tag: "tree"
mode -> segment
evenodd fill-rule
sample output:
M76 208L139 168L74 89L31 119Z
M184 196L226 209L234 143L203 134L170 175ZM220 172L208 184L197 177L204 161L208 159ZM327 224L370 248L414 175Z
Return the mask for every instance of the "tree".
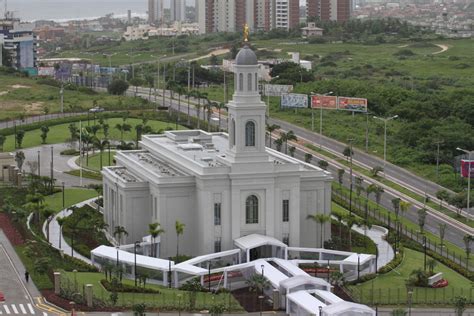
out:
M142 303L138 303L138 304L133 305L132 309L133 311L133 315L136 316L144 316L146 315L145 310L146 312L146 304Z
M138 150L138 144L141 139L141 138L143 131L143 126L142 124L138 124L135 126L136 136L136 147Z
M296 150L296 147L294 146L290 146L288 150L291 157L294 157L294 154ZM320 162L322 162L321 160Z
M319 160L318 162L318 166L322 169L327 170L327 168L329 165L329 163L327 161L323 160Z
M152 247L151 256L156 258L157 254L155 242L155 241L157 237L165 232L165 230L160 228L160 223L156 222L154 223L149 224L149 228L148 233L151 235L152 239Z
M0 61L0 65L1 64L6 67L12 67L13 65L12 59L10 51L5 48L3 44L1 47L1 52L0 56L2 56L2 60Z
M436 192L436 197L439 201L439 210L441 210L443 201L449 201L450 197L450 196L449 192L443 189L440 190Z
M426 219L427 213L426 209L422 208L417 211L418 217L418 224L420 228L420 231L423 235L424 229L424 227Z
M213 54L211 55L209 60L211 65L216 66L214 65L218 65L218 59L216 55Z
M108 90L109 94L116 95L122 95L128 90L129 86L129 84L125 81L121 79L114 79L110 84L108 87Z
M436 267L437 263L438 262L434 259L430 259L427 261L427 265L429 269L431 275L435 274L434 273L434 268Z
M118 238L118 243L120 247L120 245L122 240L122 236L128 236L128 233L123 226L115 226L114 233L113 231L113 236L116 238Z
M280 126L275 124L271 124L271 125L267 123L266 125L266 129L267 133L266 133L269 139L269 147L272 148L272 136L271 136L273 132L281 128L280 127Z
M49 226L54 214L55 214L55 211L47 207L46 207L41 210L42 211L42 215L46 222L47 242L48 241L49 243Z
M219 128L219 132L221 129L221 114L222 110L226 108L226 107L225 103L221 102L222 103L218 103L217 110L218 110Z
M474 236L469 234L466 234L463 238L463 239L465 246L465 250L467 262L469 260L471 251L471 242L474 241Z
M298 140L297 137L292 130L291 130L286 133L281 133L280 140L281 138L282 143L286 144L285 145L285 154L287 154L288 145L288 141L294 141L296 142Z
M43 125L44 126L41 126L40 130L41 132L40 136L42 140L42 144L46 144L46 140L48 135L49 129L49 127L45 125Z
M379 186L375 186L374 190L376 202L377 204L377 210L379 207L380 203L382 194L384 193L384 189L383 188Z
M43 275L47 273L51 266L51 259L47 257L41 257L34 260L34 265L33 267L35 272L41 275Z
M131 126L131 125L125 123L119 124L121 123L117 123L115 127L120 133L121 135L121 141L123 141L123 138L124 132L130 132L132 127Z
M342 243L342 227L344 218L345 218L343 214L335 212L332 212L332 215L335 217L339 224L339 238Z
M466 297L460 296L456 296L453 300L453 304L455 307L455 312L456 316L462 316L466 308L468 301Z
M348 161L350 157L354 155L354 151L353 150L352 151L350 146L346 146L343 151L342 153L346 158L347 162Z
M406 213L408 210L412 205L412 204L406 201L401 201L400 204L400 210L402 214Z
M439 223L439 227L438 225L439 231L440 243L442 247L444 245L444 241L445 233L447 225L444 223Z
M135 87L135 91L134 96L137 97L138 91L138 87L144 84L144 80L138 77L135 77L130 80L129 79L129 84Z
M305 155L305 159L304 157L306 163L310 164L313 158L313 155L310 153L306 153Z
M379 166L375 166L371 169L371 173L373 177L377 177L379 172L383 172L384 171L383 167Z
M3 152L4 146L5 140L6 142L6 137L4 135L0 135L0 152Z
M343 182L343 178L345 171L344 169L338 169L337 172L338 182L341 189Z
M323 248L323 225L331 220L331 218L329 215L320 213L316 213L318 214L311 214L307 215L307 219L310 220L311 220L320 225L320 248Z
M16 141L18 148L22 148L22 143L25 135L25 131L23 130L18 130L15 136L16 137Z
M179 242L180 234L181 236L184 232L185 224L180 222L181 221L176 220L175 224L175 228L177 236L177 246L176 261L179 262Z
M24 163L25 159L25 155L23 151L17 151L15 155L15 162L17 163L17 167L22 171L22 167Z
M360 223L360 222L355 216L351 215L348 215L345 220L348 227L349 235L349 250L352 251L352 233L351 233L353 225L357 225L357 227Z
M253 292L261 293L266 289L270 288L270 283L263 275L259 274L253 274L250 278L245 281L245 282L248 286L250 291L255 291Z
M277 139L274 141L276 146L276 150L280 152L283 144L283 141L280 137L279 139Z
M391 200L394 212L396 216L397 221L399 217L400 208L400 205L401 199L399 198L394 198Z
M108 145L109 145L109 141L107 139L101 140L95 137L94 140L94 146L99 149L100 153L100 170L102 170L103 164L103 153Z
M69 133L70 131L70 136L72 141L75 141L79 139L79 130L74 123L72 123L68 125Z

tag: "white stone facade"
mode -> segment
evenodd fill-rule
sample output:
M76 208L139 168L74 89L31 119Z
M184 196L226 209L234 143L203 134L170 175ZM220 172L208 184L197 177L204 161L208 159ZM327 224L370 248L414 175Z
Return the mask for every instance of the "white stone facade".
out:
M260 99L258 91L258 68L255 55L250 49L245 48L237 55L235 68L236 84L234 98L229 103L229 134L198 131L171 131L161 135L147 135L142 137L141 150L118 152L116 156L117 166L104 168L104 217L111 233L116 226L124 226L129 233L124 242L131 243L148 234L148 224L158 221L166 232L161 235L160 257L175 256L177 239L174 223L178 220L186 225L179 242L180 253L195 256L234 248L233 240L252 233L274 237L293 246L312 247L319 246L320 239L319 225L306 219L307 215L319 212L330 213L331 205L331 176L328 172L278 152L265 146L265 118L266 106ZM330 239L330 224L326 223L323 239Z

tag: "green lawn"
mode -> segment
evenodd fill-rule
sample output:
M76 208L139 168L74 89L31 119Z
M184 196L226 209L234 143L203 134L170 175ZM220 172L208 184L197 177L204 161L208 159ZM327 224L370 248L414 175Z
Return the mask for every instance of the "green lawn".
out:
M64 196L65 198L65 206L66 208L70 206L97 196L97 191L89 189L71 188L66 188ZM45 203L52 209L57 212L63 209L62 192L59 192L52 195L45 197Z
M400 266L389 273L381 275L372 281L368 281L364 283L350 287L351 291L357 296L357 301L367 304L372 304L372 289L374 289L374 297L373 302L379 304L388 305L403 304L407 302L407 293L405 285L405 280L409 278L411 272L416 269L423 269L424 265L424 254L413 250L404 248L404 258ZM471 281L438 262L434 270L435 273L442 272L444 278L448 280L449 284L447 287L439 289L427 288L415 288L413 295L413 304L442 304L444 305L449 304L454 297L460 295L465 296L472 301L474 292Z
M376 203L370 200L368 204L370 210L378 209L377 213L379 213L384 218L391 217L392 223L395 219L395 215L394 212L376 204ZM450 254L454 253L458 257L466 258L465 250L458 246L448 241L444 240L445 249L449 250ZM408 219L403 216L403 213L400 213L400 222L408 228L408 236L411 229L415 237L415 232L419 232L419 226L415 223ZM425 231L424 234L431 244L435 243L439 245L441 241L438 235L433 234L430 232ZM365 205L366 198L362 195L358 198L354 192L353 197L354 209L357 209L356 202L358 200L358 204ZM333 191L341 191L339 184L334 182L333 185ZM350 190L342 186L342 191L347 197ZM471 255L469 262L472 263L474 259ZM369 216L373 217L373 213L369 211Z
M115 152L111 150L110 157L110 165L109 162L109 155L108 151L105 151L101 154L99 153L89 156L89 162L87 166L85 160L83 160L83 167L94 171L100 171L100 159L102 155L102 166L104 167L114 165L113 161L115 157ZM76 161L76 164L80 165L79 161L79 157Z
M147 288L152 288L160 291L160 294L121 293L118 293L119 297L118 306L131 306L137 303L145 303L147 306L168 309L179 309L179 299L178 295L181 295L181 305L183 309L189 303L189 292L166 288L162 286L152 285L147 285ZM222 303L227 307L231 305L231 310L236 311L242 311L242 309L237 301L230 295L226 293L215 295L209 293L197 292L196 310L200 310L207 309L214 304ZM76 277L78 288L82 289L83 285L92 283L94 296L99 299L110 302L110 293L101 285L100 281L106 277L101 273L77 273ZM73 287L74 283L74 272L65 272L66 280L63 279L63 285ZM134 285L134 280L122 280L127 285Z
M70 133L68 128L69 123L65 124L62 124L50 127L46 143L48 144L65 143L70 137ZM22 148L28 148L42 145L41 144L41 130L38 129L26 132L22 144ZM109 127L109 138L115 140L121 140L121 133L115 128L116 124L122 124L123 120L120 118L111 118L105 120ZM126 124L130 124L132 128L131 132L125 132L123 135L124 140L129 141L136 141L136 136L135 125L142 124L142 120L133 118L126 119ZM161 121L149 120L147 124L156 132L171 129L175 129L175 124ZM14 151L14 135L8 135L4 145L4 151ZM99 131L96 136L101 139L104 138L103 131ZM83 129L87 124L87 122L82 122ZM79 128L79 122L74 124ZM90 120L90 124L93 125L93 120ZM178 126L179 129L185 129L181 126Z

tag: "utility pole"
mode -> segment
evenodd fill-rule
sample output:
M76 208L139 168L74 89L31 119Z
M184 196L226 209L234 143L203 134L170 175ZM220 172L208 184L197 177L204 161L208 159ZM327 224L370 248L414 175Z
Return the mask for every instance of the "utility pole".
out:
M353 143L354 139L348 139L350 146L350 169L350 189L349 206L349 210L351 217L352 215L352 201L353 183L353 164L352 166L353 157L352 159L353 153Z
M51 184L50 190L51 194L53 194L53 190L54 174L54 155L53 151L54 147L52 145L51 148L51 162L50 166L51 168L50 172L51 180L50 178Z
M445 141L439 140L434 143L436 145L437 145L436 163L436 177L438 184L439 182L439 169L440 151L440 145L444 143L444 142Z
M382 118L375 116L373 118L381 120L383 123L384 121L384 161L383 166L384 176L386 175L386 171L385 169L386 165L386 161L387 143L387 123L391 120L398 118L398 115L397 115L390 117L386 118Z

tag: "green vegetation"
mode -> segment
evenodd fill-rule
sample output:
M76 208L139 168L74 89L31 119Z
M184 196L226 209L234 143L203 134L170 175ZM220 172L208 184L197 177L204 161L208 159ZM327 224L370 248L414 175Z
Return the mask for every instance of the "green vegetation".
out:
M102 181L102 175L98 172L86 170L83 170L82 175L82 177L94 180ZM76 170L67 171L64 173L78 177L80 177L80 170Z
M404 248L405 255L403 261L396 269L386 274L380 275L376 278L370 281L349 287L352 293L358 302L369 304L373 303L387 305L405 304L407 301L407 291L405 285L405 280L408 280L413 270L424 267L424 254L419 252ZM443 272L443 278L449 281L448 287L435 289L433 288L423 288L415 287L413 293L413 304L419 304L432 305L437 304L446 305L450 305L455 296L461 295L469 298L471 294L471 282L464 277L440 263L435 266L434 273ZM432 259L428 257L428 260Z
M190 303L191 296L191 292L167 288L147 283L145 288L159 290L160 294L138 293L118 293L117 305L129 307L137 303L144 303L149 307L159 308L161 310L176 310L181 309L186 310ZM111 293L104 289L100 282L105 278L103 273L77 273L76 277L72 272L65 273L66 280L64 283L72 287L76 286L74 280L77 280L77 288L81 289L86 284L93 284L93 289L94 297L103 301L111 305L110 296ZM242 309L237 301L230 294L226 293L218 294L214 295L210 293L197 292L196 297L195 310L201 310L208 309L215 304L223 304L232 311L242 311ZM130 286L134 285L134 281L122 279L123 283Z
M65 198L65 206L66 208L70 206L97 196L97 192L93 190L89 189L73 188L66 188L64 196ZM48 205L51 209L57 212L61 211L63 208L62 196L63 196L62 192L57 192L52 195L46 196L44 203Z
M97 172L100 171L100 161L101 157L100 157L102 154L103 167L108 166L114 165L115 154L115 150L110 153L110 161L111 163L109 165L109 155L108 151L104 151L101 155L101 153L97 153L89 157L89 163L87 166L85 161L83 161L83 167ZM79 159L79 158L76 160L76 164L80 164Z
M2 105L2 110L0 113L0 121L26 117L27 116L60 112L60 84L54 80L40 79L33 79L12 75L4 75L0 73L0 102ZM134 108L142 108L147 106L147 102L143 99L109 95L105 93L98 93L86 88L79 88L72 85L66 85L64 92L64 108L66 112L77 111L84 111L95 106L99 106L106 109L111 109L124 110Z
M69 128L69 123L51 126L47 141L48 144L64 143L71 139ZM22 148L27 148L41 145L41 131L38 129L25 132ZM116 129L116 125L124 121L120 118L110 118L103 121L109 125L109 139L118 140L122 139L120 131ZM152 128L153 132L158 132L175 128L175 124L152 120L149 120L147 124ZM14 139L13 135L8 135L4 145L4 151L10 151L14 150ZM124 140L129 141L136 141L136 132L134 128L132 128L130 132L124 132ZM142 120L134 118L129 118L125 122L133 127L134 127L139 124L142 124ZM96 136L99 138L104 138L103 130L98 130ZM87 122L82 121L83 128L86 128ZM90 125L94 125L94 121L91 118ZM74 123L78 129L79 127L79 122ZM181 129L185 127L177 126Z

